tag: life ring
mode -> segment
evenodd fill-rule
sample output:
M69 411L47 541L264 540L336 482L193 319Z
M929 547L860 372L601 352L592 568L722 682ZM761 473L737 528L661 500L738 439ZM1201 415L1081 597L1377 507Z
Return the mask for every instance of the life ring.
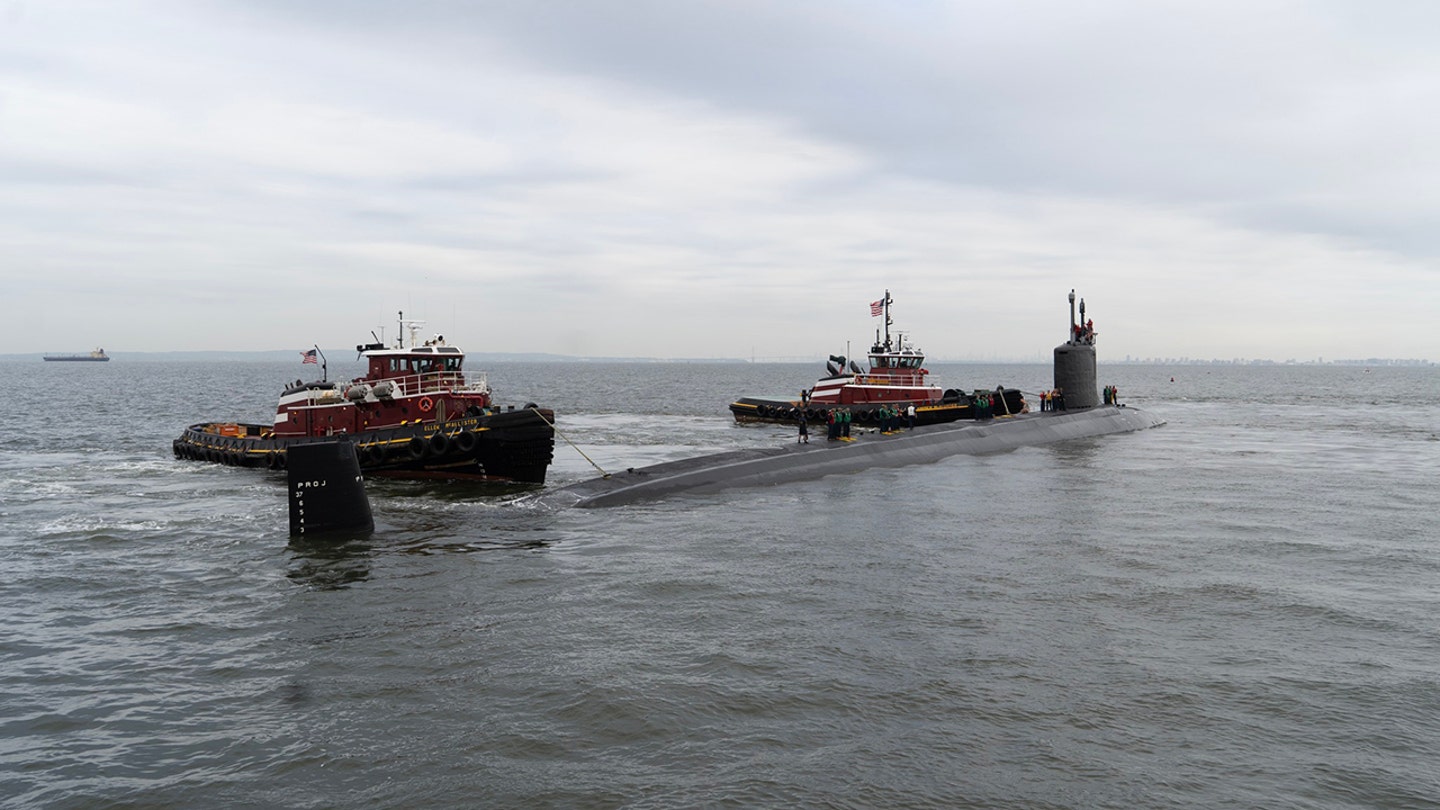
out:
M478 438L474 432L466 430L459 433L455 438L455 444L457 449L462 452L468 453L474 450L478 442Z
M424 412L430 412L434 406L434 402L430 397L426 396L421 398L418 403L420 410Z

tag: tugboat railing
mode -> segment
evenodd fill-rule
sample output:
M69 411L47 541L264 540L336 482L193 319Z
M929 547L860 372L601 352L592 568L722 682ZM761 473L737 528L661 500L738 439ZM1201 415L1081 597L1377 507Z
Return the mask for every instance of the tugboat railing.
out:
M383 400L400 396L418 396L424 393L490 393L490 379L483 373L447 372L424 372L417 375L403 375L380 379L370 379L358 378L347 385L335 385L304 392L311 404L324 405L342 398L350 398L350 386L363 385L378 388L388 382L391 390L386 393L376 392Z
M929 387L928 381L924 375L916 374L887 374L883 375L857 375L855 383L865 385L919 386Z
M430 372L391 378L399 395L412 395L426 393L456 392L461 393L489 393L487 374L480 373L467 375L463 372L446 372Z

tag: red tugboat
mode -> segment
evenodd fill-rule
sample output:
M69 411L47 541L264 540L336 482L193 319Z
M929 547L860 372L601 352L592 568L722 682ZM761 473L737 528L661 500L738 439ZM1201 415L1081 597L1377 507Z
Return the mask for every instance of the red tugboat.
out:
M400 313L401 336L392 349L379 342L356 346L357 352L369 362L366 374L347 383L325 380L293 383L281 393L272 425L227 422L192 424L172 444L176 458L278 470L287 467L287 449L298 444L329 441L342 434L352 437L363 473L402 477L465 478L542 485L554 452L554 412L528 403L522 408L496 409L485 375L466 376L463 370L464 352L438 336L417 345L415 336L422 321L406 321ZM319 348L305 354L307 363L314 362ZM410 346L405 346L405 331L410 332Z
M1022 393L1016 389L976 392L973 396L956 389L943 389L929 380L924 353L908 344L900 332L892 341L890 307L893 301L887 289L881 300L871 304L872 314L884 316L883 340L879 328L869 354L870 366L868 371L842 356L831 355L827 364L828 374L797 399L743 397L729 406L737 422L795 423L803 413L809 424L824 423L829 409L848 409L853 422L873 426L883 424L887 411L900 424L905 424L908 407L915 407L915 425L942 423L975 416L974 396L983 396L995 401L994 415L1015 414L1027 409Z

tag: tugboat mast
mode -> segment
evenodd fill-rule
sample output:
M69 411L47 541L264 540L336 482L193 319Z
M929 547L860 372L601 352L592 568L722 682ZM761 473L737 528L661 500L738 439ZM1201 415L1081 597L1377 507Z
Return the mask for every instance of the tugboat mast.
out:
M399 334L397 338L397 348L402 349L406 348L404 338L405 331L408 329L410 333L410 344L413 348L416 344L416 334L420 327L424 325L425 321L421 320L406 320L403 315L403 311L398 311L399 329Z
M884 322L884 339L883 344L880 340L880 331L878 328L875 347L875 351L891 351L892 346L889 327L893 322L890 316L889 308L893 301L887 288L881 303Z

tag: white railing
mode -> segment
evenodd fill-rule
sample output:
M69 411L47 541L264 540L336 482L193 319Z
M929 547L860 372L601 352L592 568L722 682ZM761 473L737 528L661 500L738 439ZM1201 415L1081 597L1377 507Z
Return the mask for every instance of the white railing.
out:
M469 380L464 372L431 372L405 376L391 379L396 387L394 395L399 396L452 391L460 393L489 393L488 378L482 373L469 375Z
M360 396L352 391L353 386L364 386L365 398L370 400L394 398L451 392L465 394L486 394L490 392L487 376L483 373L472 373L467 377L466 373L445 371L414 374L374 381L357 381L348 385L342 385L337 389L302 392L298 398L311 404L327 404Z
M875 375L866 374L856 376L855 383L860 385L927 386L928 382L926 377L917 373L891 373L893 374Z

